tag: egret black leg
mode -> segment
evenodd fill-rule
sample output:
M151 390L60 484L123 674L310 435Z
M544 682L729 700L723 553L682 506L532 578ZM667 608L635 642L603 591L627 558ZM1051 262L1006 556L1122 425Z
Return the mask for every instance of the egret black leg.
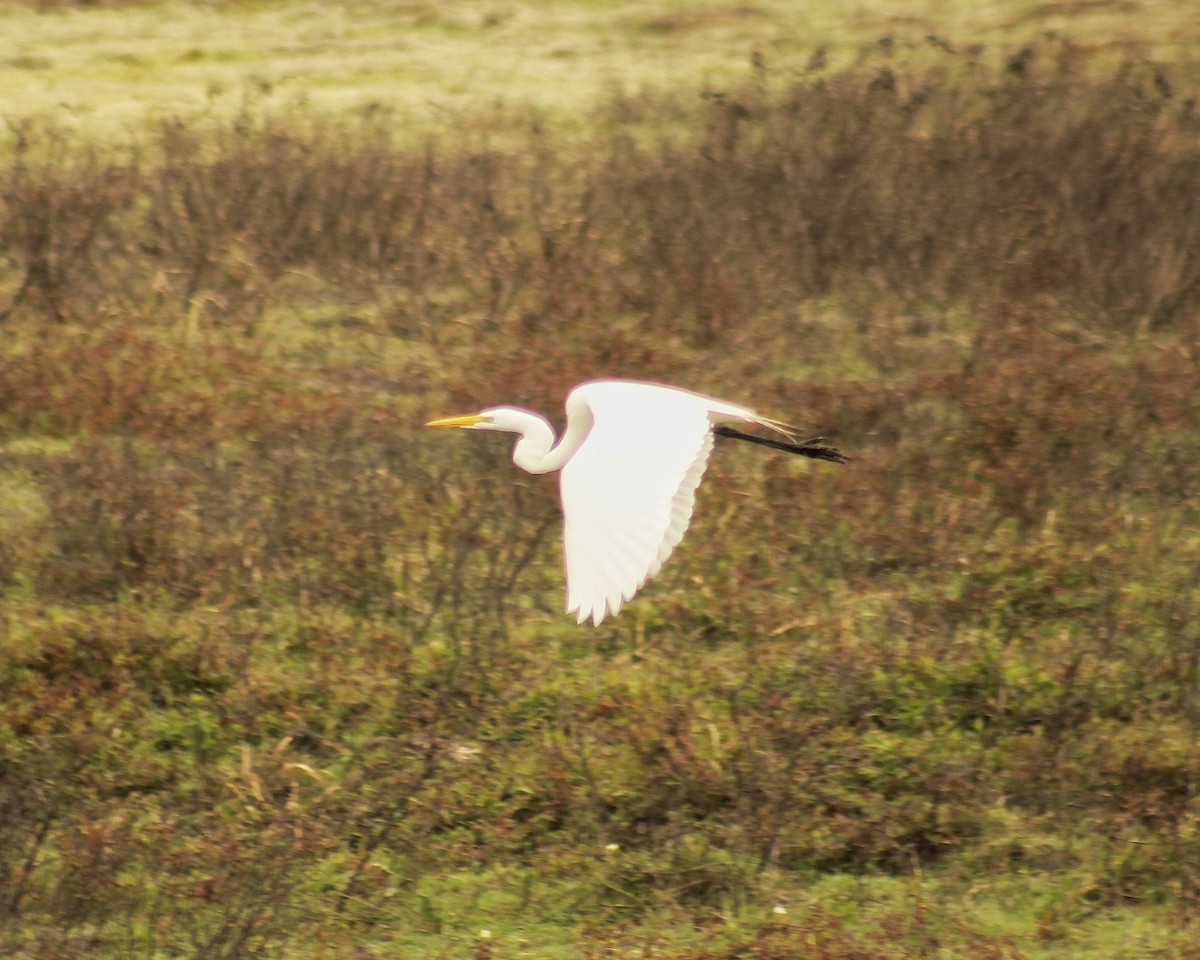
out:
M718 425L712 430L715 436L746 441L782 451L811 458L837 463L846 463L848 458L836 448L826 443L822 436L803 441L792 441L758 436L740 431L726 425Z

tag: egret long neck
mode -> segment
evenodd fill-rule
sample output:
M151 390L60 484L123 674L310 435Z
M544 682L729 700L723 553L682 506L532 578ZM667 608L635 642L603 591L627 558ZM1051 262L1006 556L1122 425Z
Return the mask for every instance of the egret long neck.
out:
M554 431L548 422L540 416L531 416L528 422L522 425L521 435L514 449L513 460L517 466L533 474L542 474L557 471L565 465L579 448L591 427L591 420L585 423L573 417L556 445Z

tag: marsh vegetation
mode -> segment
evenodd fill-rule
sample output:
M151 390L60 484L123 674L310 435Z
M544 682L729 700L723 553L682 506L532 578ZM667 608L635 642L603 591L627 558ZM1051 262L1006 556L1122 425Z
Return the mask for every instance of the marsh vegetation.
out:
M386 110L335 115L299 105L151 122L124 143L33 118L14 125L0 172L0 954L25 957L657 956L667 958L1196 957L1200 700L1200 157L1195 95L1186 74L1133 55L1115 64L1056 37L983 57L945 42L912 59L873 43L850 65L781 78L760 64L723 89L612 95L581 133L518 109L413 144ZM600 374L664 380L738 400L834 439L854 460L836 473L739 445L717 448L689 536L663 573L615 620L594 631L565 618L554 484L513 469L506 439L425 437L429 416L503 401L555 412L569 385Z

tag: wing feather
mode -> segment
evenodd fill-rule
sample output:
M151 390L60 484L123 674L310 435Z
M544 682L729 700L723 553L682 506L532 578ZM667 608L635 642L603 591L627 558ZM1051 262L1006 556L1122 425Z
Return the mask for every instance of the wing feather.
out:
M694 507L696 491L706 469L709 456L713 448L713 435L708 431L703 439L701 448L683 480L673 500L670 522L663 540L659 547L655 561L648 572L648 576L654 576L669 557L673 550L681 541L689 524Z
M593 424L582 444L561 471L560 486L564 515L564 544L568 590L568 611L599 625L608 614L615 614L662 565L681 540L690 521L695 498L713 444L710 415L709 400L698 395L645 384L597 381L574 390L567 406L586 404Z

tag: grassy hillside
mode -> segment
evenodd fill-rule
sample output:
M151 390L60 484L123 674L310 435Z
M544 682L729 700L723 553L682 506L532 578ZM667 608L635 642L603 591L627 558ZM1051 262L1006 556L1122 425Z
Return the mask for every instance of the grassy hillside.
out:
M1200 44L1200 19L1191 0L1086 0L1038 3L967 0L882 0L855 3L772 0L744 3L575 0L569 3L449 2L239 3L8 2L0 10L6 52L0 54L0 116L52 115L104 139L140 128L146 114L206 111L229 118L248 100L285 105L299 100L323 111L394 110L409 134L442 131L455 117L489 115L498 104L533 105L573 128L616 91L720 89L743 79L753 59L787 79L805 74L814 55L836 69L856 62L864 45L881 41L917 58L930 36L958 47L1014 48L1049 34L1064 34L1111 66L1129 54L1161 63L1189 59Z
M358 113L266 101L103 132L46 118L14 123L0 170L0 955L19 957L656 957L677 959L1196 958L1200 701L1200 457L1200 154L1191 67L1154 62L1124 33L1114 49L1096 38L1135 5L1080 6L1089 37L967 49L998 23L947 4L969 42L869 45L840 63L764 64L700 97L704 70L683 69L654 91L593 93L586 121L534 123L525 109L467 110L414 146L403 105ZM505 438L423 431L427 419L509 401L559 414L568 386L601 374L666 380L741 401L833 439L853 457L847 466L801 463L739 444L717 447L684 545L636 601L597 630L565 617L555 483L516 471ZM647 30L648 7L621 9L645 44L686 43L777 22L787 5L678 12L680 23ZM168 32L162 6L5 11L18 22L92 23L99 45L114 22ZM318 8L259 6L207 12L240 24L317 17ZM451 3L412 27L452 35L446 19L483 14ZM515 8L498 35L531 28L532 8ZM545 28L582 38L596 34L562 14ZM1049 5L1012 15L1021 24L1060 15ZM180 35L201 8L171 8Z

